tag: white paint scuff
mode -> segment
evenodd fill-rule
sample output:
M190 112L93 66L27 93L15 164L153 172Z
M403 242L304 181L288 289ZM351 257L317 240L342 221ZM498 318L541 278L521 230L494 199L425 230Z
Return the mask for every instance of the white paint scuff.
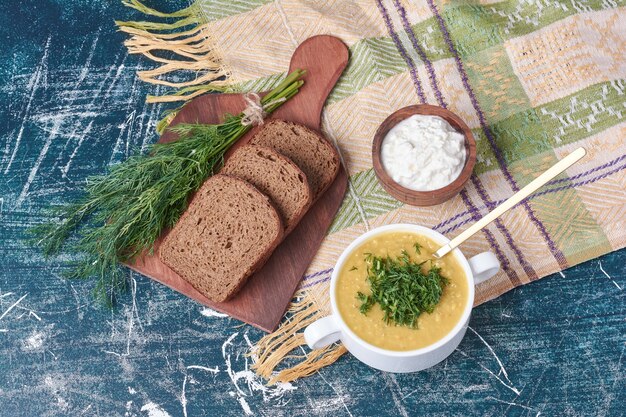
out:
M65 119L62 117L56 117L52 123L52 127L49 135L38 157L29 174L26 182L23 187L21 192L15 202L15 207L20 207L23 202L28 195L29 190L47 153L53 141L60 133L60 129Z
M228 315L223 313L218 312L212 309L204 307L200 312L201 315L205 317L216 317L223 318L228 317Z
M603 269L601 261L597 261L599 262L599 267L600 269L607 278L609 278L616 287L617 287L621 292L622 288L619 284L618 286L617 282Z
M180 400L183 411L183 413L184 417L188 417L187 410L187 404L188 402L186 396L186 387L188 379L188 375L185 375L183 382L181 396L180 395Z
M476 362L483 370L496 379L504 386L509 389L517 395L519 396L522 392L512 385L506 382L488 368L486 367L481 363L477 361ZM463 351L458 348L455 350L467 358L473 359L475 359Z
M14 308L29 294L25 294L19 299L7 308L1 316L0 314L0 320L1 320Z
M238 399L241 406L245 414L249 416L254 414L253 413L249 405L246 400L242 397L239 397Z
M61 168L62 176L66 178L71 164L84 140L90 132L92 128L93 124L93 120L89 122L89 123L80 136L78 142L76 146L72 152L65 166Z
M203 366L195 365L191 365L186 367L188 368L186 369L198 369L202 370L215 374L219 373L219 367L211 368Z
M493 355L497 362L500 368L501 372L504 376L509 384L513 385L512 384L508 376L508 374L502 362L493 349L486 341L483 337L470 326L468 326L468 329L474 333L481 341L487 348L492 355Z
M157 404L151 401L149 401L149 402L142 406L140 410L143 411L147 411L148 415L148 417L171 417L171 415L164 410L164 409Z
M13 150L4 171L4 175L8 173L15 158L18 151L25 128L26 121L28 118L34 97L38 88L43 75L47 74L47 61L51 40L51 34L47 39L41 61L30 79L28 86L31 90L31 93L22 118L22 123L14 144Z
M331 388L346 411L350 417L354 417L353 416L348 407L344 399L344 396L340 394L334 386L328 382L328 381L324 376L322 372L317 373L327 385Z
M24 349L27 350L35 350L39 349L43 346L45 338L45 337L44 333L40 332L34 332L25 340L24 345Z
M244 412L247 416L253 414L245 398L260 392L265 403L273 399L281 399L285 393L298 389L290 383L278 383L273 386L267 386L262 378L249 369L249 361L248 357L244 357L243 369L238 371L233 370L233 356L234 340L240 333L235 331L222 345L222 353L225 364L225 371L229 377L235 390L231 395L236 397ZM236 354L234 358L238 359L240 355ZM245 341L247 335L243 335Z

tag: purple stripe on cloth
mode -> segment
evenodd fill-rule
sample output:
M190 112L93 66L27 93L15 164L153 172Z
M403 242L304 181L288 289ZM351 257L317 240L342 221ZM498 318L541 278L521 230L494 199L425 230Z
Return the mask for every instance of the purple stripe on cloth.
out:
M331 277L329 275L328 277L322 278L322 279L311 282L308 283L302 286L301 289L305 289L310 287L321 283L330 281Z
M319 273L313 274L306 276L301 280L303 281L309 281L315 278L320 279L318 278L323 277L325 278L331 275L334 268L330 268L324 271L320 271Z
M506 179L514 191L518 191L519 187L507 167L503 155L497 146L495 139L485 120L484 114L469 83L469 79L459 55L453 43L445 23L436 6L432 0L427 0L430 8L437 20L446 43L450 51L453 55L464 86L469 96L473 106L478 115L481 127L490 144L491 148ZM530 219L537 227L548 245L549 249L561 268L565 269L568 265L564 255L556 246L550 237L544 225L535 215L529 204L525 202L524 206Z
M573 183L563 186L546 190L533 194L523 201L531 200L541 196L585 185L598 181L622 170L626 169L626 165L623 165L610 171L608 171L597 176L583 181ZM444 235L459 228L464 225L473 221L473 218L469 218L446 229L441 232L439 224L433 228ZM501 199L503 200L496 201L495 204L502 204L506 199ZM468 211L460 214L465 215L472 214ZM453 220L455 218L461 217L459 214L449 220ZM450 221L445 221L449 223ZM589 171L593 172L594 170Z
M513 238L500 219L496 219L494 223L496 227L503 235L507 244L513 251L517 260L528 276L530 280L536 280L538 277L535 271L525 258L520 250L513 240ZM498 205L490 201L484 188L477 176L472 175L471 179L481 198L487 206L488 211L490 211Z
M410 74L418 95L422 103L427 102L422 88L421 83L418 77L415 65L411 57L410 58L402 45L398 36L393 29L393 25L389 15L381 0L377 0L377 5L385 22L391 37L396 47L407 64L409 68Z
M436 230L440 233L445 235L461 227L466 224L470 223L471 222L475 220L472 218L468 218L470 219L463 220L463 221L452 226L442 231L435 229Z
M626 154L620 156L617 158L602 165L593 168L587 171L582 172L571 177L561 179L553 180L547 183L546 186L553 185L564 182L571 181L581 178L598 171L615 165L626 158ZM466 211L459 213L448 219L434 226L433 229L438 231L443 234L444 234L451 230L458 228L458 225L452 228L442 232L440 229L458 219L465 216L469 215L470 211ZM495 205L499 205L506 200L504 199L494 202ZM462 222L461 225L468 223L470 220ZM486 208L484 207L479 207L479 210ZM529 199L535 198L532 195ZM605 176L601 177L595 177L598 178L604 178ZM590 181L595 181L595 178ZM551 192L549 191L545 193Z
M406 10L402 5L399 0L394 0L394 3L403 23L403 26L413 46L417 52L421 60L425 63L436 98L440 106L447 107L442 94L438 86L435 72L432 63L428 58L424 50L419 44L407 18Z
M547 183L547 185L552 185L557 184L563 182L572 181L587 175L594 172L598 171L616 164L625 159L626 159L626 154L620 156L617 158L604 164L594 168L588 171L577 174L571 177L554 180Z
M604 173L594 178L583 181L578 182L555 188L536 193L533 197L534 198L550 193L557 192L576 187L580 187L605 178L613 174L626 169L626 165L623 165Z
M470 211L466 211L459 213L448 219L434 226L433 229L438 231L443 234L440 229L445 226L460 218L468 215Z
M302 278L305 280L307 280L318 276L332 272L333 268L330 268L316 272L312 274L306 275Z
M522 284L515 270L510 268L509 260L502 252L490 230L484 228L482 230L486 237L488 242L495 252L495 254L500 262L502 268L516 287ZM477 220L480 218L480 214L467 194L466 190L461 190L460 195L464 202L470 209L472 213L472 220Z
M445 101L437 83L436 75L432 64L428 59L425 53L419 44L406 16L406 11L398 0L393 0L403 23L403 27L409 36L414 47L422 60L426 64L436 97L439 103L442 107L447 108ZM537 278L536 272L527 261L522 253L513 240L511 235L499 218L494 224L503 235L507 243L514 253L518 261L532 281ZM472 181L482 200L490 210L495 206L490 200L480 180L477 176L472 176Z

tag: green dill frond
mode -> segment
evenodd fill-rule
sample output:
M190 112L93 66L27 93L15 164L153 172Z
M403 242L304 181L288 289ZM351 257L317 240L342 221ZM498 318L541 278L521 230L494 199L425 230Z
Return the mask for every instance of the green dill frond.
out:
M142 253L152 251L154 243L165 229L173 227L187 207L189 196L198 189L207 178L222 168L225 152L241 137L250 130L252 126L242 124L243 114L235 115L226 115L223 123L218 125L194 124L179 124L169 129L180 137L176 142L149 145L146 154L135 154L122 163L112 166L107 174L88 177L84 195L78 202L68 204L57 211L58 221L37 226L31 230L46 257L58 254L74 234L78 242L72 246L73 250L85 254L85 258L69 276L73 278L96 277L97 281L94 291L97 298L111 305L117 296L126 289L127 281L119 263L131 262ZM304 71L296 70L260 101L269 114L298 92Z
M417 254L421 254L421 249L422 245L420 243L416 242L414 244L414 248Z

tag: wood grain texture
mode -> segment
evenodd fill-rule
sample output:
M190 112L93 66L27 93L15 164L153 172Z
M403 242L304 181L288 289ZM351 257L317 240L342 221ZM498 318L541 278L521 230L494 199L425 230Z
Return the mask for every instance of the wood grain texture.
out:
M342 166L334 182L309 210L300 222L278 247L263 267L250 277L247 283L232 299L220 303L212 302L167 266L155 255L147 255L139 259L130 267L205 305L269 332L277 327L303 275L318 249L343 199L347 184L347 176ZM322 35L310 38L302 43L295 51L290 64L290 71L300 68L306 70L305 82L298 94L274 113L272 117L299 123L319 132L323 104L348 62L348 49L340 40L334 37ZM185 106L172 122L172 126L179 123L219 123L225 113L237 114L245 108L245 102L242 94L225 94L221 95L207 95L196 98ZM255 128L241 139L233 148L247 143L259 128ZM166 131L159 142L169 142L177 139L176 135ZM159 239L154 254L158 254Z
M471 176L476 162L476 143L471 130L460 117L445 108L433 105L422 104L404 107L396 111L386 118L377 130L374 137L372 148L372 158L374 170L384 189L395 198L407 204L418 206L431 206L443 203L453 197L461 191ZM383 167L380 156L382 142L389 131L400 122L415 114L439 116L448 122L454 128L465 136L466 162L457 179L445 187L430 191L417 191L404 187L393 180Z

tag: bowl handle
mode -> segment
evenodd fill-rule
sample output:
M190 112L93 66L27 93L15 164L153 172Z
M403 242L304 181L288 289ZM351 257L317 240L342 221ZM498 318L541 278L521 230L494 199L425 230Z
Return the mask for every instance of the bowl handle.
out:
M317 320L308 326L307 327L304 332L304 338L310 349L319 349L329 345L339 340L341 332L337 321L333 315L330 315Z
M484 252L475 256L468 260L473 276L475 285L479 284L493 277L500 269L500 263L495 255L491 252Z

